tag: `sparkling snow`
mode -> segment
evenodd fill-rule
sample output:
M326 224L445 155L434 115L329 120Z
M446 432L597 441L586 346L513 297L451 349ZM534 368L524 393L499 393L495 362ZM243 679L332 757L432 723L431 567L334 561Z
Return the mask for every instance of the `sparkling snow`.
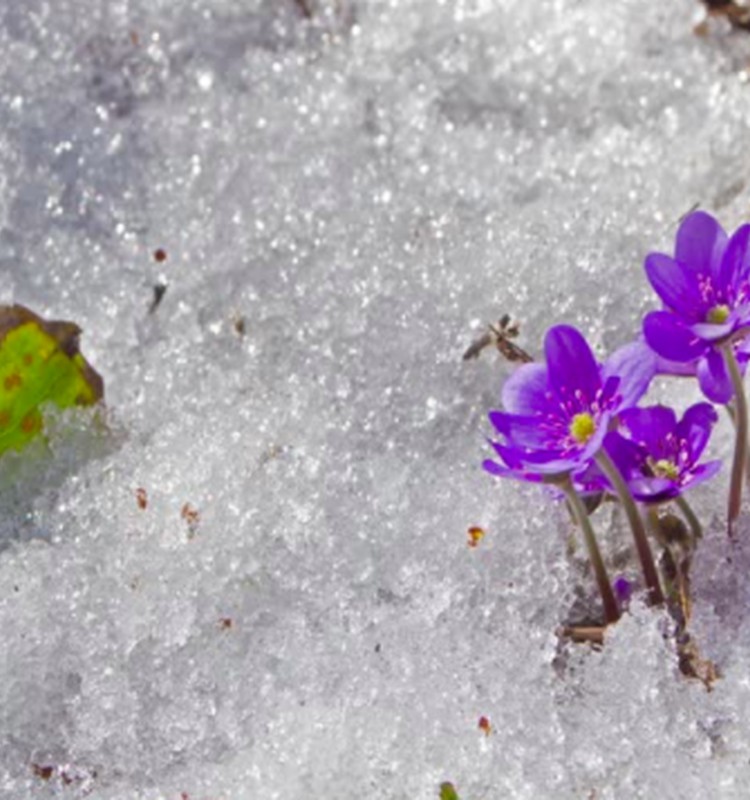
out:
M723 675L711 693L680 675L665 616L636 602L599 651L559 643L555 633L588 582L563 512L536 490L494 480L481 470L490 410L511 367L492 352L465 363L460 355L485 324L508 312L522 321L521 343L535 354L551 322L577 323L603 355L637 333L639 315L656 305L641 271L646 251L670 248L678 218L699 202L732 229L750 214L750 37L713 23L705 38L693 34L697 4L544 0L0 0L0 299L82 324L84 352L107 381L106 428L84 412L51 415L49 443L0 460L0 800L90 797L105 800L437 800L441 782L452 781L462 800L513 798L743 798L750 779L750 524L734 548L721 531L726 475L696 495L695 506L711 527L696 562L695 638ZM627 544L619 517L605 508L594 517L599 531L613 526ZM665 382L655 389L683 404L693 397ZM467 547L467 528L487 530L478 547ZM728 425L714 447L728 452ZM154 286L168 287L155 309Z

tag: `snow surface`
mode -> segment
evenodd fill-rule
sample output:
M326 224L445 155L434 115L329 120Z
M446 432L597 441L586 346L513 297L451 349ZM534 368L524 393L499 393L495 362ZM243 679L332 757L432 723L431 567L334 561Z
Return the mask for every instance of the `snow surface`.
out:
M750 780L750 531L732 548L722 530L725 475L694 503L711 527L696 564L696 641L724 674L712 693L680 676L665 617L637 602L600 650L559 644L555 632L591 579L566 545L572 531L562 511L535 490L494 480L481 471L490 410L511 367L491 353L465 364L460 355L482 326L507 311L523 321L521 343L536 354L547 324L569 321L585 330L602 355L636 334L639 315L655 305L640 267L646 251L670 248L678 218L698 202L733 228L750 212L750 37L714 26L706 39L693 34L695 4L587 0L308 0L254 0L0 0L0 300L83 325L83 351L107 380L106 428L85 412L51 416L50 455L42 444L0 463L0 799L88 798L135 800L437 800L442 781L453 781L462 800L513 798L742 798ZM600 532L614 526L621 551L628 541L618 516L605 508L594 517ZM466 530L476 524L488 531L478 548L468 548ZM694 396L663 383L660 390L684 404ZM156 283L169 287L157 309L148 313ZM727 451L730 431L722 428L715 448Z

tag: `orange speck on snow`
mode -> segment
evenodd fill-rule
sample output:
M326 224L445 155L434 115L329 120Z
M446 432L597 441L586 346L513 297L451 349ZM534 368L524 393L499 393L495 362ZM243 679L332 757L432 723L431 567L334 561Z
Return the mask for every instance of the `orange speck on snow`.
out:
M485 536L485 532L482 528L477 526L473 526L468 529L467 533L469 538L468 543L469 547L475 548Z

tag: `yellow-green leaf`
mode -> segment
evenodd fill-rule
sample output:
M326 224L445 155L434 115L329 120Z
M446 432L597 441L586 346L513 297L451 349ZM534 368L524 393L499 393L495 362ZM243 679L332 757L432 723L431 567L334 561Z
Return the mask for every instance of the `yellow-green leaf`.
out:
M440 787L440 800L459 800L459 797L457 793L453 784L449 782L443 782Z
M43 424L42 407L49 402L65 409L74 405L91 405L100 400L104 392L103 380L88 363L79 350L80 329L74 322L46 321L22 305L0 306L0 454L10 449L21 450L41 431Z

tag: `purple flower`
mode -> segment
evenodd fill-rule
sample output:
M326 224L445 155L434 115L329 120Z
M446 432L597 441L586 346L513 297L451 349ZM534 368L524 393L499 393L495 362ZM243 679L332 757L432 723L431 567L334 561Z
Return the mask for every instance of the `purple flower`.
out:
M699 211L687 216L678 228L674 257L659 253L651 253L646 258L645 267L648 278L664 305L664 310L649 313L644 320L644 333L647 343L662 359L688 365L687 372L696 374L704 394L714 402L727 403L733 395L733 388L723 355L718 347L750 324L750 225L743 225L729 238L715 219L705 212ZM750 357L747 346L737 341L735 348L739 364L744 369Z
M616 351L604 365L598 363L581 333L571 326L561 325L550 328L545 339L546 364L529 364L519 367L503 387L502 400L505 411L490 411L489 419L501 437L501 441L491 443L502 463L486 460L483 467L494 475L538 482L561 475L583 476L602 443L615 416L621 409L634 404L646 390L655 372L655 356L644 343L634 342Z
M613 583L613 588L616 595L621 606L626 606L631 599L633 592L634 585L633 581L623 575L617 577Z
M698 463L710 436L711 430L718 418L715 408L707 403L699 403L690 407L679 422L673 410L664 406L625 409L619 416L620 428L606 435L604 447L626 480L635 499L645 503L660 503L676 497L687 489L713 477L721 467L721 461L712 461L702 464Z

